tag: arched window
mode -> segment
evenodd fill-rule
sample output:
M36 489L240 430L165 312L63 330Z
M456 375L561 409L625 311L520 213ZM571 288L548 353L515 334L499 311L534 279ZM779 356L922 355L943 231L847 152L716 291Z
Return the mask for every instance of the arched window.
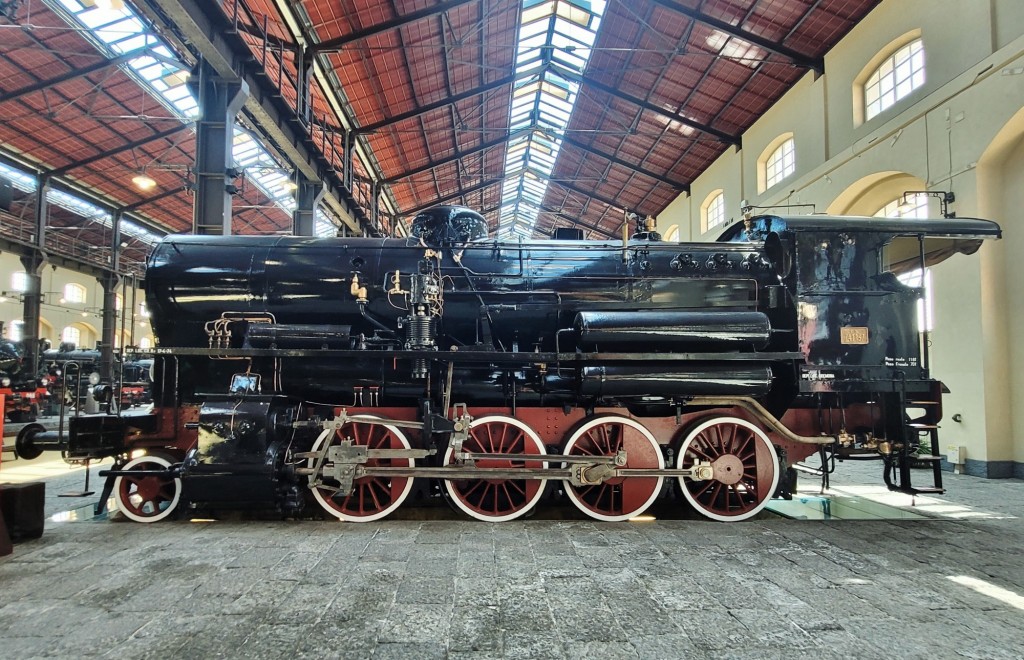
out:
M80 345L81 337L81 332L79 328L72 326L68 326L63 329L61 337L61 341L67 343L73 343L76 347Z
M725 208L724 191L720 189L711 193L705 200L701 207L701 229L702 233L706 232L715 227L724 224L726 220L725 213Z
M670 242L679 242L679 229L680 229L678 224L672 224L666 231L663 237L663 241Z
M861 74L858 78L862 87L863 110L865 120L870 120L924 84L925 80L925 55L919 31L903 36L888 47L881 56L881 62L877 58L868 66L875 65L869 72ZM908 36L913 40L905 41Z
M925 47L920 29L909 32L893 40L869 60L853 81L853 125L858 126L884 112L898 101L925 84Z
M70 303L86 303L86 288L80 284L70 283L64 287L63 296L63 302Z
M927 218L929 214L928 203L928 196L920 194L913 194L893 200L878 210L874 215L875 217L894 218Z
M931 332L934 328L932 284L931 272L926 268L923 274L920 269L898 274L898 280L907 286L918 288L923 288L923 297L917 301L918 330L922 333ZM886 204L874 214L875 217L894 218L927 218L929 214L928 209L928 196L920 194L913 194L900 197Z
M123 298L121 294L115 294L115 311L120 312L123 307Z
M790 137L786 137L769 153L764 162L764 188L762 192L774 186L795 172L795 142L790 133Z
M8 327L8 339L13 342L18 342L22 340L23 336L23 321L17 320L16 321L12 321Z
M152 340L148 337L142 337L139 341L139 349L144 350L149 350L152 346Z

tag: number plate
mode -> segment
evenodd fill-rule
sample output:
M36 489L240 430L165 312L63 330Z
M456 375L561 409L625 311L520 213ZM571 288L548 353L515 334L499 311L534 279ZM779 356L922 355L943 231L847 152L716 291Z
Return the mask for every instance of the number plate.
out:
M842 345L865 345L869 343L869 332L867 327L842 327L840 339Z

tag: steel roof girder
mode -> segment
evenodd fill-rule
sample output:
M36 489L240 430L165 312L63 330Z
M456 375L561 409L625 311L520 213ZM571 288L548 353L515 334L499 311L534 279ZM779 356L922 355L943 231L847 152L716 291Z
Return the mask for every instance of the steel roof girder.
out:
M25 159L19 155L11 154L0 149L0 163L4 163L16 169L37 173L37 185L42 185L43 179L48 188L66 193L80 198L107 210L112 213L120 209L135 224L155 235L160 236L169 233L168 228L161 226L153 220L135 212L136 208L155 199L142 200L138 203L125 206L121 202L93 189L86 188L66 179L55 180L49 176L39 163L34 163ZM175 188L174 193L180 192L183 188ZM162 193L159 198L168 196Z
M233 31L233 24L217 3L210 3L200 0L148 0L158 11L144 12L157 23L171 26L181 39L190 44L197 54L220 75L227 78L240 78L248 84L250 95L245 105L245 111L266 139L287 158L290 164L312 180L324 181L327 191L324 202L331 205L351 230L361 232L364 226L373 231L364 211L356 203L351 191L345 188L328 160L318 152L308 131L266 76L256 71L259 65L242 38ZM145 10L145 4L140 4L140 10Z
M405 217L416 214L424 210L479 191L502 182L505 177L488 180L467 188L459 190L455 192L436 199L428 203L403 211L396 216L400 217Z
M113 66L118 66L148 53L149 48L143 48L112 58L103 60L94 64L70 71L50 79L31 84L4 94L0 94L0 103L17 99L33 93L45 90L68 81L100 71Z
M535 128L527 127L506 134L500 138L485 142L462 152L457 151L451 156L427 163L411 170L406 171L384 179L381 183L390 185L406 178L414 176L477 154L531 133Z
M567 214L565 212L544 204L541 204L538 208L542 213L553 214L557 217L582 226L603 235L608 238L613 239L619 238L615 234L596 225L589 223L581 218L577 218Z
M365 135L419 116L427 113L474 97L514 83L519 79L530 75L534 75L544 68L541 68L510 75L455 95L442 98L437 101L421 106L412 109L394 116L354 129L353 134L358 135Z
M316 53L337 52L345 46L388 31L431 17L468 4L480 2L482 0L449 0L431 7L408 13L378 24L344 35L318 43L310 44L309 50Z
M632 164L616 156L609 154L590 145L589 146L572 138L566 137L560 138L563 143L599 157L613 163L629 169L641 175L655 180L670 186L677 190L688 193L690 189L689 184L676 181L666 176L652 172L636 164Z
M779 43L742 29L720 19L715 18L695 9L691 9L674 0L651 0L654 4L659 5L674 12L687 17L696 22L704 24L730 36L743 40L774 54L787 58L794 64L814 71L819 75L824 74L824 59L812 57L796 51Z
M50 176L57 177L63 176L72 170L89 165L94 163L140 147L157 140L170 137L193 125L189 122L136 140L57 168L49 172Z
M619 90L613 86L603 83L585 75L578 74L557 65L552 65L553 69L559 74L576 82L593 88L648 111L679 123L714 137L721 141L739 148L741 144L741 138L719 130L658 106L646 100L635 97Z
M568 191L591 198L612 208L626 210L625 205L606 198L593 191L586 191L562 180L554 179L548 179L548 183L559 186Z
M185 191L187 187L180 185L166 189L156 194L121 207L116 211L122 215L134 212L138 209L161 200L175 195Z

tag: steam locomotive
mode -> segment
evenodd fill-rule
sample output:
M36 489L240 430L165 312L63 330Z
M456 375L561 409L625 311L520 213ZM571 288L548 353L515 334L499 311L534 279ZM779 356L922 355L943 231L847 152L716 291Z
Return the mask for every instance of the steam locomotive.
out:
M929 376L927 346L917 327L917 306L923 291L900 282L899 273L929 265L955 252L971 253L1001 230L988 220L756 216L737 222L712 243L666 243L647 225L621 241L489 239L482 215L462 207L439 207L415 217L410 238L351 238L170 236L154 248L146 275L147 302L156 338L152 408L116 412L109 387L95 388L108 412L74 417L65 432L28 429L17 438L22 452L58 448L75 462L114 456L99 507L111 493L124 516L139 522L159 521L186 507L262 507L294 514L315 506L344 521L374 521L394 512L413 492L445 498L466 515L486 521L512 520L530 511L544 495L562 498L597 520L631 519L673 491L705 517L725 521L746 520L794 489L794 466L812 456L877 459L889 488L912 493L942 491L937 439L942 384ZM923 460L932 464L930 486L912 484L911 464Z
M46 349L40 355L40 378L49 384L51 397L47 412L51 415L60 415L63 406L65 415L68 411L88 407L92 387L100 382L101 351L94 349L81 349L72 343L61 343L57 349ZM150 403L149 375L151 360L130 358L125 360L115 352L113 365L114 379L113 387L120 406L124 408Z
M49 397L46 381L35 378L23 368L22 352L19 346L10 341L0 341L0 393L4 398L4 415L12 423L34 422ZM0 323L0 331L4 325Z

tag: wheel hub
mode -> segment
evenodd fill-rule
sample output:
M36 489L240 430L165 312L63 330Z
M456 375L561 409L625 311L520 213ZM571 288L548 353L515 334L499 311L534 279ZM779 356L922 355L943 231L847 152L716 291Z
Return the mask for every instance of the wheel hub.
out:
M742 461L736 456L731 454L727 454L719 457L713 463L714 479L726 485L732 485L737 483L742 479L744 468Z

